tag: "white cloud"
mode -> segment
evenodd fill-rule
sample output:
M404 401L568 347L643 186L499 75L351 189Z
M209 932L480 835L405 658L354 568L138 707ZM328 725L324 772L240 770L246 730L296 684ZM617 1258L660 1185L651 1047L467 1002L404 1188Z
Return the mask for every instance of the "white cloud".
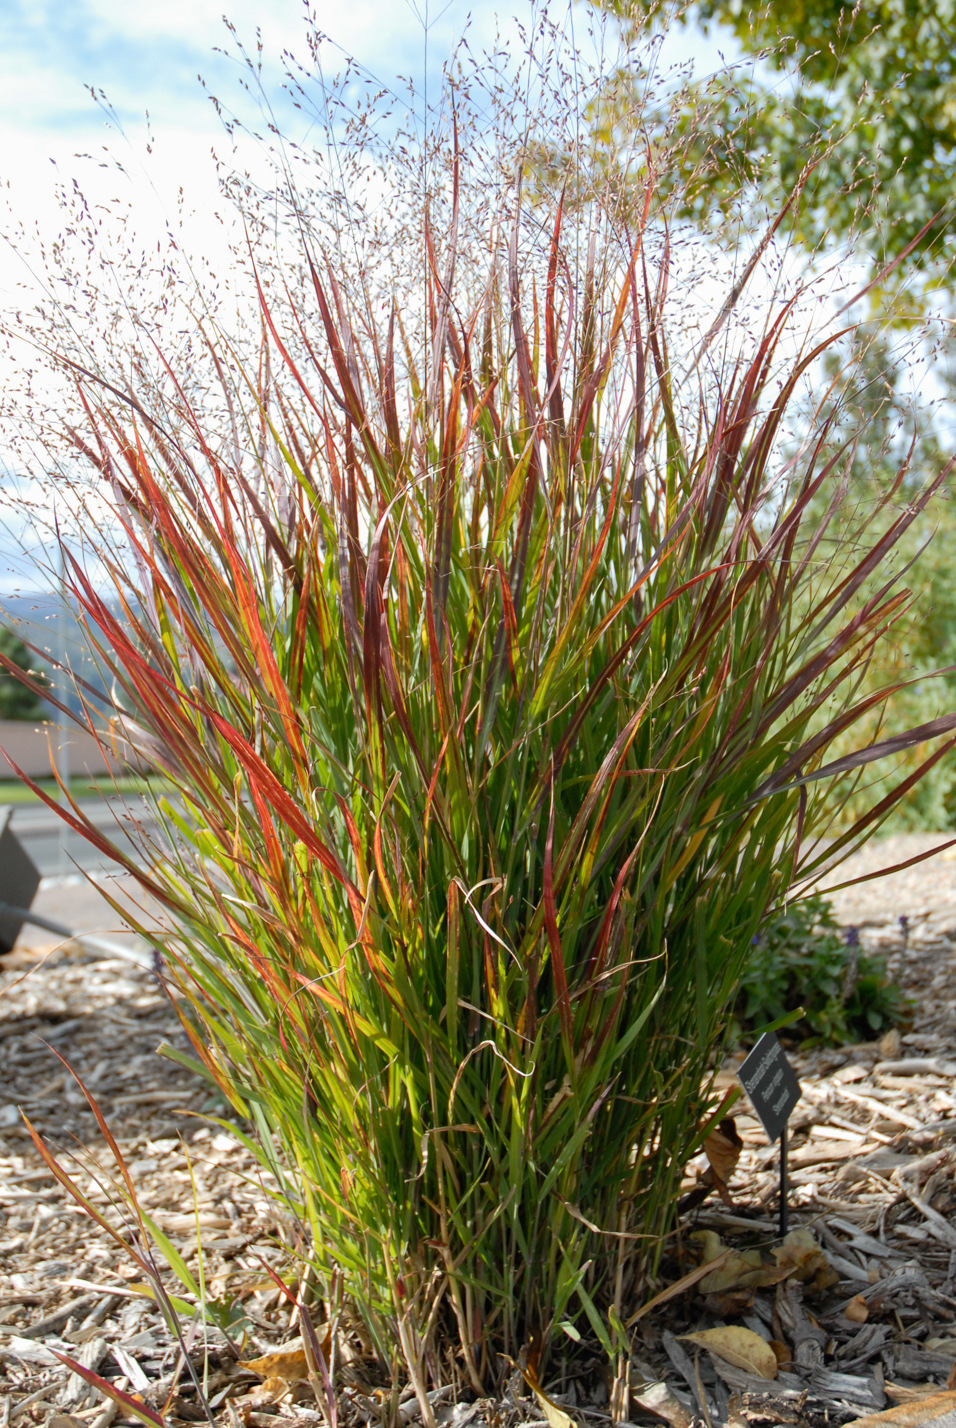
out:
M227 14L240 31L251 37L259 27L267 44L274 46L287 46L299 41L303 32L305 11L301 0L270 0L266 6L259 0L164 0L87 0L83 8L98 21L116 33L143 40L158 36L165 36L180 42L188 42L204 49L222 43L224 35L223 15Z

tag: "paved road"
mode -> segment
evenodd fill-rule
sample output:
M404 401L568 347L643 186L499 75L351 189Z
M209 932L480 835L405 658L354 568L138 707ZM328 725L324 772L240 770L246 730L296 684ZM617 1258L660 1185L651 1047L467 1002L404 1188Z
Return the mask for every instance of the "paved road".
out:
M40 803L15 806L10 827L44 877L66 876L79 870L86 872L104 872L118 867L114 861L65 825L53 811ZM80 800L79 805L108 839L127 849L135 858L135 851L128 835L137 825L151 831L156 825L143 800L137 796L122 798Z

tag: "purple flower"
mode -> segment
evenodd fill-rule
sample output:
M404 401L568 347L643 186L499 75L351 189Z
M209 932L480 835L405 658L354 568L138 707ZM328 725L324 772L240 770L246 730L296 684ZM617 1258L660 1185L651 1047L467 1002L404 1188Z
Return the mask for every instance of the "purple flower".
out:
M848 947L858 947L860 943L859 927L852 925L846 928L845 935L845 942Z

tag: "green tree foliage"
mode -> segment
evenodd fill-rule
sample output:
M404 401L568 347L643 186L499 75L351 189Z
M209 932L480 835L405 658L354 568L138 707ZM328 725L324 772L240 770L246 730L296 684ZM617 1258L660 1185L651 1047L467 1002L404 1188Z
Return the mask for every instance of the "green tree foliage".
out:
M31 672L35 681L40 684L46 683L44 677L32 671L30 654L25 644L9 627L0 626L0 719L13 720L30 720L42 717L43 703L39 697L13 674L2 668L7 661L23 671Z
M718 42L732 32L746 59L734 67L668 97L665 151L670 172L683 172L676 210L707 232L727 224L740 234L743 220L796 196L780 227L807 249L832 257L839 244L877 265L901 261L876 287L875 295L896 311L897 337L859 340L859 365L828 363L842 416L833 429L834 451L845 441L846 508L834 519L829 540L851 546L849 528L896 515L951 443L946 421L918 407L905 371L926 357L917 339L903 353L907 320L915 310L946 303L951 287L952 170L956 151L956 81L953 64L956 18L954 5L921 6L914 0L799 0L795 5L769 0L752 10L733 0L635 0L635 4L604 0L632 36L642 29L697 25ZM956 575L951 568L952 490L950 482L909 531L900 554L912 567L913 603L897 622L895 636L860 672L864 689L898 686L890 704L871 721L870 738L885 737L953 707L956 690ZM608 167L620 162L648 122L651 70L616 76L592 112L594 148ZM897 828L949 828L956 822L956 769L945 759L901 802L892 819ZM840 790L854 816L877 804L890 785L888 772L859 774ZM931 393L940 414L952 409L952 358L937 365ZM894 771L895 776L925 755L926 749L909 751ZM861 602L878 588L875 576ZM894 486L903 461L907 472Z
M880 262L899 256L928 224L915 252L934 278L941 276L951 252L952 171L956 154L956 10L951 0L928 6L917 0L862 0L854 6L842 0L767 0L758 11L733 0L706 0L677 6L655 0L609 0L627 28L653 22L699 24L718 40L730 29L749 60L686 93L683 125L688 163L697 172L688 211L697 218L713 210L736 211L745 184L759 178L761 198L771 204L800 184L810 162L815 164L791 217L797 237L813 247L834 233L850 237Z

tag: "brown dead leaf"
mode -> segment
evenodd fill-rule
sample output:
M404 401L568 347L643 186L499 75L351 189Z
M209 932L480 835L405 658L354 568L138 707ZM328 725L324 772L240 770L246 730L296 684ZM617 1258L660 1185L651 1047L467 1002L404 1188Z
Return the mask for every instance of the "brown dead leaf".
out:
M240 1367L258 1374L266 1381L278 1379L287 1384L292 1382L308 1380L308 1367L304 1350L301 1346L293 1349L281 1349L253 1360L239 1362Z
M882 1413L874 1413L851 1421L845 1428L947 1428L953 1421L956 1414L956 1393L949 1391L941 1391L938 1385L929 1383L911 1388L885 1383L885 1393L894 1407L886 1410Z
M789 1267L782 1269L764 1262L759 1250L740 1251L733 1249L725 1250L717 1234L711 1230L694 1231L689 1238L700 1243L703 1264L715 1260L714 1268L699 1282L702 1294L722 1294L741 1289L751 1289L770 1286L789 1276L792 1271ZM719 1255L720 1264L715 1263Z
M550 1428L577 1428L575 1421L557 1404L552 1401L542 1390L534 1367L530 1365L519 1370L530 1388L538 1405L544 1414Z
M785 1343L777 1339L770 1339L769 1345L774 1354L777 1361L778 1368L786 1368L792 1365L792 1351Z
M702 1293L717 1293L751 1286L762 1267L759 1252L740 1252L731 1250L728 1258L718 1267L701 1280L700 1288Z
M248 1400L255 1406L271 1403L278 1403L289 1396L294 1381L277 1375L273 1375L266 1378L248 1394Z
M869 1309L865 1299L860 1293L850 1298L843 1311L845 1317L852 1322L862 1324L866 1322L869 1316Z
M774 1286L789 1277L790 1272L787 1268L765 1264L761 1270L751 1281L755 1288L764 1288Z
M309 1380L309 1371L305 1350L300 1336L272 1352L254 1360L240 1361L240 1367L256 1373L265 1380L276 1378L287 1384ZM331 1328L328 1324L317 1326L317 1333L323 1356L328 1364L331 1350Z
M694 1421L693 1416L676 1397L665 1382L645 1385L631 1393L632 1400L647 1412L663 1420L673 1428L690 1428Z
M755 1295L753 1288L739 1288L730 1290L711 1293L704 1296L702 1301L705 1309L719 1319L732 1319L748 1313L752 1308Z
M792 1271L788 1268L766 1264L760 1262L755 1264L751 1256L758 1252L746 1252L735 1260L731 1259L723 1269L716 1271L701 1282L701 1287L708 1292L727 1292L738 1289L753 1289L770 1287L789 1277Z
M770 1345L752 1330L736 1326L721 1326L680 1337L705 1349L710 1353L759 1378L776 1379L778 1367L776 1355Z
M773 1249L773 1254L780 1268L787 1271L800 1281L820 1290L826 1288L839 1281L839 1275L832 1269L825 1254L812 1234L808 1229L802 1227L790 1232L779 1246Z
M726 1251L720 1236L715 1231L708 1229L700 1229L692 1232L688 1237L691 1242L700 1246L700 1256L702 1265L713 1260Z
M711 1183L725 1203L732 1206L733 1202L727 1187L739 1161L743 1145L742 1139L737 1131L734 1119L726 1116L719 1124L704 1140L703 1149L709 1163Z
M630 1328L639 1320L655 1309L699 1283L708 1273L708 1263L696 1267L677 1281L656 1294L627 1319L625 1327ZM716 1269L721 1261L718 1255L718 1259L713 1261L713 1268ZM725 1250L722 1254L729 1256L733 1251Z

